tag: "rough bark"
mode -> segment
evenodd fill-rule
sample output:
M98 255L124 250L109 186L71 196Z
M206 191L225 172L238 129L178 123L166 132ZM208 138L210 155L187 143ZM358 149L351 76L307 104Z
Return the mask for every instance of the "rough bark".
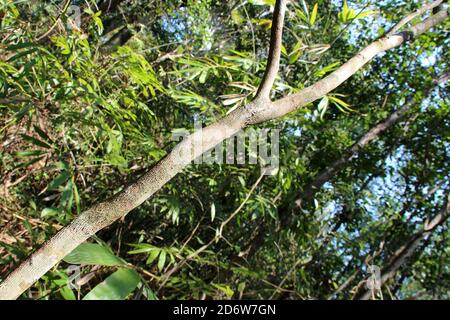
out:
M281 117L323 96L338 86L373 58L377 54L398 46L422 33L445 20L448 15L447 11L441 11L405 32L382 38L371 44L331 74L313 85L291 96L272 102L268 96L259 95L254 101L235 110L217 122L203 129L193 133L175 147L173 151L152 168L137 181L110 199L96 205L83 212L68 225L47 242L16 269L0 284L0 299L14 299L18 297L38 279L81 243L97 232L122 217L145 201L194 159L246 126ZM194 148L193 152L188 152L193 142L198 141L203 130L203 140L200 148ZM275 39L271 38L271 43L280 41L281 32L273 32ZM275 58L280 55L271 53L267 64L268 68L275 65L270 60L270 56ZM285 7L285 1L278 0L276 6ZM285 12L283 7L279 12ZM276 22L272 27L277 28ZM273 50L279 49L276 45ZM272 74L269 70L266 74Z

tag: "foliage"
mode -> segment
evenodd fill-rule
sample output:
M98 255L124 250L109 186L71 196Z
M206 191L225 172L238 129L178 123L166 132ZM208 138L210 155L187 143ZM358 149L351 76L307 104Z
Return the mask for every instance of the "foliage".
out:
M447 84L438 85L427 98L423 89L448 68L449 21L413 42L379 57L333 92L289 116L260 126L280 129L280 167L276 175L261 178L259 165L192 164L150 199L119 222L99 233L95 243L84 243L35 284L28 295L38 299L169 299L352 298L359 283L368 276L368 263L383 267L400 247L440 210L449 191L450 110ZM101 1L76 2L83 8L80 28L70 27L71 16L50 10L45 1L0 0L0 178L0 278L87 207L112 195L144 173L175 145L171 132L193 131L194 118L208 124L253 99L264 73L274 1L259 0L245 1L124 1L108 9ZM318 81L344 63L362 47L385 32L404 15L421 5L413 0L402 7L393 0L375 5L368 1L297 1L289 3L279 76L274 84L273 99L290 94ZM450 257L448 223L441 225L376 296L386 298L449 298ZM332 177L303 209L296 209L292 226L282 228L282 218L309 183L367 131L403 104L412 93L418 101L404 120L379 137ZM78 291L68 286L71 265L77 265L81 271ZM264 237L250 253L255 234L264 227ZM242 208L228 223L224 223L243 202ZM351 277L350 284L341 290L337 289ZM37 41L54 25L54 30Z

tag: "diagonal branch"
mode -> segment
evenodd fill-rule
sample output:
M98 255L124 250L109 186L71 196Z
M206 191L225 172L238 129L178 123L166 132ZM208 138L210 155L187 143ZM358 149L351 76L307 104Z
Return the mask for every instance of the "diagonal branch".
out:
M293 203L289 203L285 206L278 207L280 221L279 230L282 230L290 226L294 220L297 209L303 209L306 203L310 202L323 185L339 172L344 167L362 150L385 131L389 129L394 125L404 118L405 114L409 112L412 106L418 102L413 95L406 99L406 102L398 109L393 112L385 119L374 126L358 139L353 145L343 152L341 157L331 163L316 175L315 175L311 181L302 188L303 190ZM254 255L265 239L268 229L266 226L261 226L258 231L249 241L249 245L244 251L247 259ZM433 80L433 85L423 90L424 97L427 97L435 86L445 82L450 75L450 73L446 73L438 78Z
M280 60L282 44L282 35L284 22L284 18L286 7L286 0L278 0L275 5L272 24L271 33L270 46L266 70L259 88L256 95L256 98L269 99L271 89L273 85L279 69Z
M373 127L348 149L344 152L341 157L328 166L316 176L314 178L310 183L305 186L303 193L295 202L297 207L301 208L302 204L312 199L316 193L331 177L335 175L337 171L347 164L364 148L375 139L376 139L385 131L400 121L413 105L418 102L412 94L402 106L391 114L385 119ZM450 75L450 73L446 73L431 82L434 84L423 90L423 95L426 97L430 95L432 89L436 86L446 81Z
M405 25L415 18L422 15L423 14L427 11L431 10L437 7L442 4L443 0L437 0L423 6L416 11L403 18L390 29L386 34L388 36L392 35L396 33Z
M417 37L426 31L446 20L448 16L448 10L442 10L418 24L405 31L389 36L385 36L375 41L370 44L332 73L319 81L295 94L285 97L274 102L270 108L266 108L260 111L257 116L253 118L252 124L258 123L281 117L302 107L322 97L336 88L349 78L370 61L377 55L381 53L397 47Z
M409 30L410 31L379 39L364 49L357 55L324 79L294 95L272 102L267 97L267 86L272 83L279 65L277 49L281 47L281 28L282 20L280 15L274 15L281 18L272 24L278 45L273 45L270 64L263 81L261 92L254 101L233 111L219 121L193 133L181 142L165 157L134 183L130 185L110 199L95 205L83 212L67 226L61 230L11 273L0 285L0 299L14 299L18 297L43 275L75 248L97 232L123 217L150 197L196 158L249 125L281 117L321 97L334 89L356 72L376 55L382 52L396 47L428 30L446 19L448 15L447 11L441 11ZM282 13L284 0L278 0L276 5Z
M414 234L390 257L389 261L382 271L380 279L380 285L384 285L389 280L394 277L396 273L419 247L423 240L427 239L436 228L446 222L450 215L450 193L444 200L444 204L437 214L433 217L432 222L425 221L423 230ZM355 299L364 300L370 299L371 291L363 286L358 286L357 290L354 296Z

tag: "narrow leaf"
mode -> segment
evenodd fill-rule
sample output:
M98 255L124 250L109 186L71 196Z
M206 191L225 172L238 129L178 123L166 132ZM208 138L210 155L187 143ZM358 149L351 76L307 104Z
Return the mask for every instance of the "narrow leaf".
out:
M126 298L129 294L134 291L140 282L140 278L138 274L135 270L127 269L122 268L115 272L98 285L85 296L84 296L83 300L122 300Z
M26 141L30 142L35 145L41 147L49 149L51 149L51 146L48 144L40 140L30 136L23 134L21 134L22 138Z
M315 23L318 11L318 4L316 3L313 8L310 18L310 22L309 20L311 27Z
M166 251L162 250L164 251L161 251L160 255L159 255L158 268L161 272L162 271L165 265L167 255Z
M51 191L56 189L65 182L71 177L71 173L67 171L63 171L60 175L58 175L55 179L50 182L47 188L47 190Z
M103 246L98 244L88 243L84 243L80 245L69 254L63 260L68 263L73 264L81 264L96 265L111 266L124 265L125 263L123 260L116 256L107 248Z
M161 251L160 249L155 248L150 254L146 262L147 265L151 265L157 258L159 255Z

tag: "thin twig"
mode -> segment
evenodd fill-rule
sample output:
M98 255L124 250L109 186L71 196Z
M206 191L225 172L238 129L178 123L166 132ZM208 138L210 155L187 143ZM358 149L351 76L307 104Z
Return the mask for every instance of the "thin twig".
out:
M70 5L71 1L72 0L66 0L66 1L63 6L62 12L60 13L55 21L48 31L43 34L37 38L36 37L36 42L38 42L42 40L52 33L52 32L55 28L61 19L61 18L67 11Z
M250 198L256 188L262 180L265 175L264 169L260 176L256 182L255 182L244 200L238 208L225 220L221 224L219 228L219 232L215 236L215 237L206 244L198 249L194 252L182 260L175 266L167 272L161 277L164 279L159 288L158 292L161 290L172 274L179 270L187 261L191 260L207 249L211 245L219 240L222 236L223 228L239 213Z

